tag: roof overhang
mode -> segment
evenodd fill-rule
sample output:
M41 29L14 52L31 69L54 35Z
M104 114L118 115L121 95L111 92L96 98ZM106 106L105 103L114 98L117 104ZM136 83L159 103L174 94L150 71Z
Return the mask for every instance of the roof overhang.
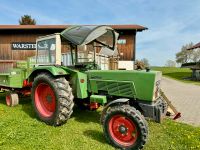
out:
M72 25L0 25L0 30L63 30L67 28ZM134 30L138 32L149 29L145 27L140 25L136 25L132 24L133 25L107 25L105 26L110 26L112 28L116 30ZM95 26L93 25L82 25L85 26Z
M200 48L200 42L191 47L186 50L192 50L198 48Z

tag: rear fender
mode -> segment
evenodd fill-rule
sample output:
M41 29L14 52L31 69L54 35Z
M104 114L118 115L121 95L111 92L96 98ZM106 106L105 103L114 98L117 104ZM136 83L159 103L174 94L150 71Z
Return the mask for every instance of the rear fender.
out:
M70 80L68 81L72 84L71 86L73 90L73 93L76 98L80 98L83 99L88 97L87 88L87 75L81 72L74 70L71 69L66 67L54 66L39 66L35 68L34 69L33 71L28 78L29 82L29 83L34 81L34 79L38 74L43 73L47 73L55 77L60 76L70 76Z
M69 75L69 73L65 70L59 67L55 66L39 66L35 68L34 68L32 72L31 73L28 78L29 82L33 82L34 78L39 74L42 73L48 73L52 75L53 76L58 76Z

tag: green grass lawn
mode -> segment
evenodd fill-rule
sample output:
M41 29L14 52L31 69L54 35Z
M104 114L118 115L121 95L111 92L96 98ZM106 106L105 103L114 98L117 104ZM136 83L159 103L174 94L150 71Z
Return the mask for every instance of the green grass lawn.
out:
M21 100L19 105L12 108L5 105L4 95L0 93L0 150L14 150L18 149L23 150L36 149L40 150L45 149L51 149L58 150L56 149L69 150L114 150L114 148L110 146L104 138L101 125L99 123L100 111L86 111L75 109L72 117L67 124L59 127L55 127L49 126L42 122L37 120L33 111L30 100L29 98ZM150 133L148 141L144 149L147 150L179 150L200 149L200 127L194 127L189 125L178 123L167 119L161 124L159 124L149 121Z
M176 80L177 80L187 83L194 83L192 84L200 85L200 81L195 81L187 80L183 79L186 78L191 77L192 73L192 71L188 68L184 68L168 67L153 67L150 69L154 70L161 71L164 76L172 78Z

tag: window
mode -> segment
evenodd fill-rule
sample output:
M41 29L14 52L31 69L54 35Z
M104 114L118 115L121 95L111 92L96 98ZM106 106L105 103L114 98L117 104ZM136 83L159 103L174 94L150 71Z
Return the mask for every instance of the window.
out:
M52 39L45 39L37 42L37 51L38 49L37 63L55 63L55 59L56 47L56 42L55 38L50 38Z
M119 44L126 44L126 39L120 39L116 42Z
M114 45L113 41L114 37L113 32L112 30L108 30L106 33L96 39L97 40L100 42L101 42L106 45L110 47L110 48L114 50Z

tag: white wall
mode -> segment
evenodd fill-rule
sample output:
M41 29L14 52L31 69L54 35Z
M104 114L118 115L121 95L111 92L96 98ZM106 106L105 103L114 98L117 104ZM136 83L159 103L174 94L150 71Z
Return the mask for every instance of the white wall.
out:
M123 69L130 70L134 70L134 61L119 61L118 64L118 69Z

